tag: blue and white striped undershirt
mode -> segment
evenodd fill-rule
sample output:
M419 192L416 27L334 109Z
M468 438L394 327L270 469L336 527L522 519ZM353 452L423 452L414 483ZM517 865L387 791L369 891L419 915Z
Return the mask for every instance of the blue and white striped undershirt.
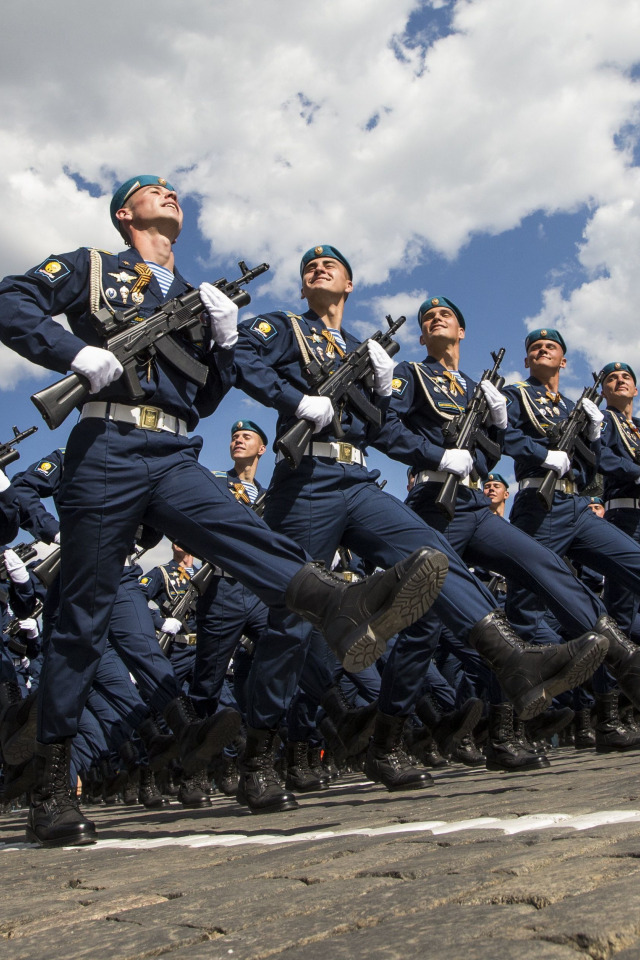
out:
M340 330L332 329L327 327L327 332L331 334L338 345L342 350L346 350L346 342L343 337Z
M174 279L174 274L166 268L152 261L147 260L145 261L155 275L161 289L163 296L166 296L169 289Z
M254 503L258 496L258 491L257 486L253 483L248 481L242 480L242 483L251 503Z

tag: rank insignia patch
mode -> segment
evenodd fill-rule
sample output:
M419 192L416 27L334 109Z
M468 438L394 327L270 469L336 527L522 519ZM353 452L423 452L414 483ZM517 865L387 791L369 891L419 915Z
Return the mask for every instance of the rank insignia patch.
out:
M57 465L47 460L42 460L35 469L35 472L43 476L49 476L57 469Z
M266 320L258 317L252 322L250 329L261 336L265 342L274 338L278 332L276 328Z
M144 576L140 578L138 582L142 585L146 585L149 582L150 578L145 576Z
M34 271L38 276L46 278L52 284L70 274L70 268L57 259L47 259L38 267Z
M408 384L408 380L398 377L394 377L392 381L392 390L394 394L401 396L405 391Z

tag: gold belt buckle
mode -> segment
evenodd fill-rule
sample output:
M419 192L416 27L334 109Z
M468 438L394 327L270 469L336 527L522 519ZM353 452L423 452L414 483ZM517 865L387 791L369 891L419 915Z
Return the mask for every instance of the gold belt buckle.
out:
M345 462L349 463L353 462L353 448L351 444L343 442L338 442L338 454L336 459L340 462Z
M187 640L187 645L192 646L196 645L197 639L197 635L194 633L190 633L185 635Z
M161 428L159 424L163 411L158 408L147 406L140 407L139 422L139 427L145 429L160 432Z

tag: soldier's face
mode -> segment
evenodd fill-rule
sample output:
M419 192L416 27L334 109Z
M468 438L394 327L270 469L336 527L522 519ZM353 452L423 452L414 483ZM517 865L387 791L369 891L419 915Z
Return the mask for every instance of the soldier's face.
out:
M606 401L610 404L617 399L621 399L626 400L635 398L638 394L637 388L630 373L624 370L614 371L608 375L604 382L602 391Z
M504 503L509 496L509 492L505 485L498 481L488 481L484 486L484 493L490 500L494 504Z
M459 340L463 339L465 335L465 330L460 324L456 315L448 306L431 307L422 317L422 333L420 339L420 343L428 347L430 342L434 342L438 339Z
M557 370L566 367L566 358L560 345L555 341L542 339L533 342L529 347L527 351L527 355L524 362L527 369L531 369L534 374L537 368L542 371Z
M160 221L169 221L175 224L175 236L179 235L183 221L183 212L179 204L176 192L156 184L151 184L138 189L129 199L122 209L127 215L124 219L125 224L130 222L139 227L149 226ZM122 212L118 211L117 217Z
M257 456L261 456L267 449L258 433L251 431L240 430L233 433L230 445L230 453L233 460L244 459L249 459Z
M605 509L604 505L596 503L590 503L589 506L592 512L602 519L605 515Z
M312 260L307 263L302 273L302 297L308 299L309 293L313 296L315 292L322 290L340 294L348 294L352 291L353 286L345 266L338 260L326 257Z

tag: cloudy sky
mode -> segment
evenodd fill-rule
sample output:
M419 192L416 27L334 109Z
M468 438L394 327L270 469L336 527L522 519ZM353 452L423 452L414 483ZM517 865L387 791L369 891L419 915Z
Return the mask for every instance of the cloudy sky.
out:
M316 243L333 242L353 264L356 291L350 301L346 324L364 336L377 328L388 312L409 317L401 336L403 359L421 359L415 314L425 295L443 294L458 303L468 320L461 367L476 376L489 364L489 350L506 346L505 370L513 380L522 374L523 340L527 328L558 325L570 346L565 390L576 395L594 369L615 358L640 366L635 306L640 300L640 271L635 266L640 240L637 70L640 0L324 0L309 5L287 0L185 0L181 3L112 0L109 5L24 0L3 10L0 69L3 117L0 129L0 169L5 190L0 228L0 272L21 272L50 255L88 244L117 251L121 245L108 217L108 201L117 182L144 171L165 176L178 187L189 220L176 252L181 271L194 282L233 274L235 258L270 262L272 271L254 285L254 301L244 314L299 306L299 253ZM12 427L40 422L27 396L54 378L2 347L0 353L1 440ZM233 418L250 415L272 432L275 416L234 391L214 418L202 424L205 464L219 469L228 466L228 429ZM66 441L67 425L50 436L45 425L23 448L24 464ZM404 469L374 456L393 493L403 495ZM260 466L262 481L269 479L272 460Z

